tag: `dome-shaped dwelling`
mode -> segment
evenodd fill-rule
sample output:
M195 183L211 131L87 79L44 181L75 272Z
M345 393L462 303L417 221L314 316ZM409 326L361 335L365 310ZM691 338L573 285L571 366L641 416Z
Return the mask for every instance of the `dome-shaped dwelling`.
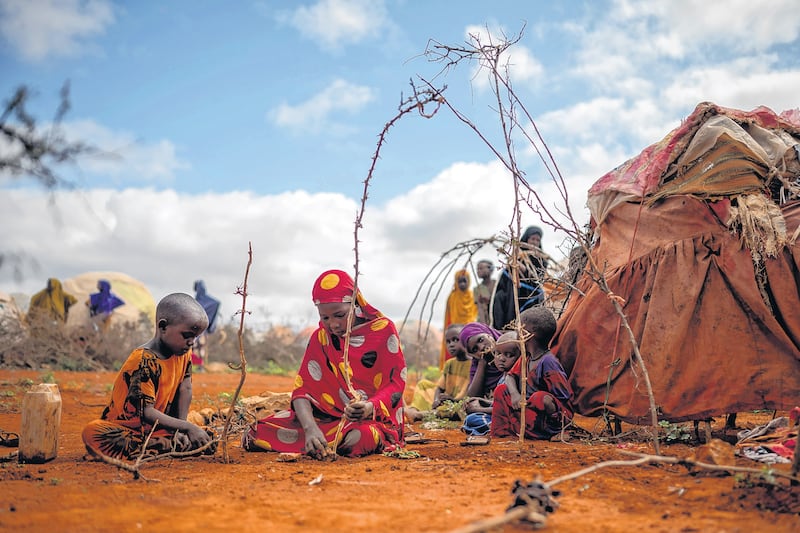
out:
M155 309L156 305L152 295L144 283L124 273L118 272L87 272L63 281L64 290L77 298L78 303L70 308L67 323L67 327L76 327L91 326L92 321L89 315L89 309L86 303L89 299L91 294L98 292L97 284L99 280L107 280L111 285L110 290L122 300L125 304L114 309L112 316L112 323L120 321L138 323L145 316L152 327L155 320Z
M702 102L682 124L657 143L599 179L588 192L594 240L590 258L604 274L611 292L619 297L646 366L661 418L677 422L757 409L791 409L800 401L800 250L800 113L796 110L779 114L761 106L749 113ZM577 413L595 417L606 411L630 423L649 423L649 399L641 371L634 365L632 345L608 295L584 272L560 319L552 347L571 378Z

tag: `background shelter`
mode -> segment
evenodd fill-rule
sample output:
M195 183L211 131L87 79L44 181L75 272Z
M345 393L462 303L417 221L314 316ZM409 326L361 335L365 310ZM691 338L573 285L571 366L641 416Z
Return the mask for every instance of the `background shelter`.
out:
M632 159L600 178L590 189L588 198L594 241L590 254L604 273L611 291L624 299L623 308L637 340L652 383L660 418L676 422L756 409L787 409L800 404L800 247L796 244L800 227L800 112L795 110L778 114L762 106L748 113L702 102L679 127ZM642 376L633 363L632 346L608 297L584 271L560 319L553 347L571 379L577 413L595 416L606 410L629 423L649 423L649 402Z
M97 283L101 278L109 281L111 285L111 292L119 296L126 303L115 309L111 318L112 322L127 322L138 324L144 314L152 327L155 321L155 309L156 305L152 295L144 283L122 272L87 272L65 280L63 284L66 291L77 297L78 303L71 308L67 323L68 327L90 326L92 323L86 303L90 294L97 292Z

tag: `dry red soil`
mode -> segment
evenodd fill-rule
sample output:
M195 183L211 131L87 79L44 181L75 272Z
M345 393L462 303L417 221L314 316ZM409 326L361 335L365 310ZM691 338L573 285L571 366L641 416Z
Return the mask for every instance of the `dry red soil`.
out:
M106 463L85 461L80 432L85 423L98 416L108 398L113 373L54 372L63 401L58 458L44 464L0 463L0 531L343 531L454 531L488 518L502 516L512 500L510 492L514 481L541 477L545 482L603 461L628 459L619 449L652 453L652 446L640 440L614 443L576 439L570 442L523 442L495 439L485 446L461 446L465 436L457 430L423 431L426 437L444 440L407 446L421 454L420 458L403 459L380 456L324 462L303 458L295 462L277 462L278 454L243 452L235 438L228 443L229 463L224 463L221 449L213 456L155 461L142 466L143 480ZM558 485L560 507L548 517L544 530L564 532L610 531L800 531L800 490L784 481L777 486L760 483L756 478L689 473L683 466L650 464L603 469ZM20 431L22 398L29 383L42 381L44 372L0 371L0 431ZM195 374L193 409L221 406L220 393L233 393L239 381L239 374ZM241 396L291 390L292 378L248 374ZM685 445L664 445L661 453L685 458L693 449ZM764 465L737 457L736 465L757 468ZM578 417L578 425L591 430L597 421ZM520 524L504 526L504 531L528 530ZM0 455L6 456L15 449L0 447ZM739 425L747 425L747 416L740 414ZM723 421L714 421L715 434ZM789 472L788 465L776 467Z

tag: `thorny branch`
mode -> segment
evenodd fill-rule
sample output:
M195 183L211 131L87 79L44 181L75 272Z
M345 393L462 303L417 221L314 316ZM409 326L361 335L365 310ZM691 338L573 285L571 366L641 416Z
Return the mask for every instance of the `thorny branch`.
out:
M581 247L588 259L586 267L595 282L608 297L632 345L632 358L639 368L648 393L653 429L653 445L656 453L661 453L657 436L658 419L656 403L646 366L639 350L638 343L625 315L623 307L624 301L612 292L606 282L603 271L591 257L591 240L581 229L571 212L567 187L554 158L536 125L535 121L512 87L509 71L509 49L522 37L522 31L516 38L504 38L495 43L489 31L488 43L482 42L480 35L472 34L465 46L456 47L434 42L427 47L426 54L431 60L445 64L442 71L451 69L465 61L477 61L483 71L487 71L491 79L505 146L502 152L479 130L477 126L447 100L442 102L463 123L472 130L506 167L514 179L515 202L512 221L509 225L511 236L511 252L508 263L514 275L514 285L518 288L519 238L521 227L519 207L521 203L527 205L547 226L565 233ZM563 211L550 209L526 179L525 174L517 165L513 134L522 131L522 136L534 147L556 186L564 205ZM520 122L520 113L535 132L532 136ZM526 369L526 354L523 346L521 368ZM556 214L567 216L568 228ZM519 340L525 336L517 324Z
M686 458L647 454L618 450L622 454L637 457L630 460L611 460L602 462L583 469L557 478L548 482L542 482L543 486L549 489L557 485L606 468L615 467L640 466L645 464L656 463L680 465L689 469L698 468L710 471L745 473L768 477L780 477L788 480L793 484L800 483L800 479L794 474L787 474L770 468L766 470L728 465L719 465L701 462ZM528 517L533 513L533 518L540 527L544 525L545 517L541 512L534 501L525 506L515 507L503 515L498 516L479 521L462 528L453 531L453 533L475 533L487 531L505 524L513 523Z
M360 207L356 215L354 226L354 286L344 339L343 354L343 362L345 369L343 375L349 393L354 402L361 400L360 396L353 386L349 374L349 354L350 338L355 314L356 298L358 293L359 267L359 230L363 228L363 219L366 209L366 203L369 196L369 187L373 177L381 151L385 143L389 130L404 116L416 111L424 118L432 118L436 113L444 100L441 94L444 89L438 90L433 88L418 90L411 81L412 94L408 97L402 98L396 115L386 123L378 136L378 140L364 184ZM345 419L343 417L337 429L334 441L333 455L335 458L336 451ZM426 106L433 104L433 110L426 111Z
M247 290L249 274L253 258L251 242L248 242L248 261L246 267L245 274L242 286L237 289L236 294L240 295L242 299L242 307L238 312L240 316L240 322L238 332L238 340L240 360L238 367L241 373L240 379L236 389L231 399L231 404L227 414L222 436L223 460L226 464L230 462L227 447L228 435L232 420L236 412L235 406L247 375L247 363L244 350L244 322L245 316L248 312L246 308L246 302L248 294ZM229 365L235 369L237 365Z
M25 86L18 87L13 95L4 105L0 118L0 139L9 148L0 158L0 173L6 172L15 177L32 176L47 189L52 190L58 187L72 187L72 184L59 177L53 169L53 165L68 162L74 162L77 156L97 152L95 148L85 143L68 141L60 126L63 119L70 108L69 91L69 82L65 82L60 91L60 103L50 127L46 129L38 129L36 120L28 111L26 106L32 95L30 89Z
M100 460L106 463L132 473L135 480L142 479L146 481L158 482L160 480L147 478L141 474L140 470L142 465L146 463L167 458L179 458L199 455L208 449L216 445L219 439L213 439L201 446L193 449L181 452L175 450L175 444L173 440L173 451L157 454L147 454L146 451L150 438L158 425L156 420L142 445L141 452L134 463L130 463L125 461L108 456L98 451L93 452Z

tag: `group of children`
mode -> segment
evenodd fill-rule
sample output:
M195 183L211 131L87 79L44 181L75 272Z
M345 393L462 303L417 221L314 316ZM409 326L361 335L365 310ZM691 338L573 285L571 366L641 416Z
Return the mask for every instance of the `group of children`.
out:
M422 418L424 410L439 408L444 402L464 400L467 414L465 431L501 437L519 436L521 421L521 408L525 408L525 438L549 438L559 432L572 418L571 400L572 392L563 368L548 347L557 327L553 313L544 307L534 307L525 310L520 317L522 339L518 338L516 330L502 333L483 323L451 324L445 332L445 343L451 358L446 361L439 381L428 388L418 386L417 399L405 408L407 420L413 422ZM213 453L212 438L207 431L186 420L192 395L191 349L209 326L209 314L197 300L188 294L174 293L163 298L156 307L156 329L152 339L131 352L114 382L110 401L100 418L89 423L84 429L82 436L89 455L133 460L146 445L149 453L201 450ZM388 337L387 350L403 359L399 340ZM525 383L522 382L521 355L524 346L526 366ZM402 395L402 390L395 392L388 401L395 407ZM325 322L326 334L336 336L343 334ZM318 365L308 364L309 377L316 378ZM398 410L399 434L402 439L402 410ZM391 322L376 313L381 324ZM364 365L371 368L375 362L365 360ZM426 393L430 400L421 401Z
M571 421L573 414L571 405L572 391L563 367L553 353L549 351L549 344L556 330L556 319L549 309L540 306L527 309L521 313L520 322L523 337L520 341L516 329L501 332L479 322L464 324L451 324L445 332L446 347L453 358L447 360L437 383L432 387L425 380L415 391L414 398L406 410L406 418L412 423L422 420L426 413L443 414L438 409L442 401L464 402L465 417L462 429L470 436L490 435L496 437L517 437L520 433L523 390L525 395L525 439L548 439L557 434ZM526 355L525 383L523 388L521 355L523 345ZM432 401L426 404L426 399L432 395Z

